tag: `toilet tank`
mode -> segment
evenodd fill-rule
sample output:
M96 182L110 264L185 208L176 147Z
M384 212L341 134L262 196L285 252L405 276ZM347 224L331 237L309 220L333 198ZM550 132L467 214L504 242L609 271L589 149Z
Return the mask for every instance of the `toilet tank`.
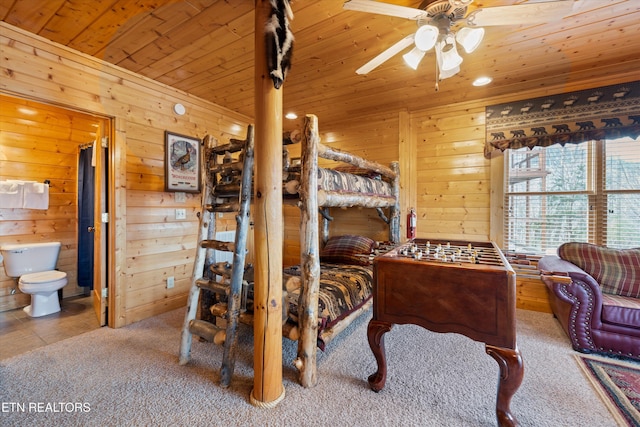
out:
M17 244L1 245L0 252L3 258L4 267L6 274L10 277L19 277L25 274L46 271L55 269L57 262L61 246L61 242L50 242L46 243Z

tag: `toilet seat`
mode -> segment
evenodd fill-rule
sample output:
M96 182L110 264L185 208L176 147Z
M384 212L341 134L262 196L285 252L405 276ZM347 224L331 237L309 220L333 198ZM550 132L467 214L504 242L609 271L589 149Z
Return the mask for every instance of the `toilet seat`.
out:
M67 275L65 272L54 270L32 273L21 276L19 280L19 287L22 292L27 293L55 291L63 287L67 282Z

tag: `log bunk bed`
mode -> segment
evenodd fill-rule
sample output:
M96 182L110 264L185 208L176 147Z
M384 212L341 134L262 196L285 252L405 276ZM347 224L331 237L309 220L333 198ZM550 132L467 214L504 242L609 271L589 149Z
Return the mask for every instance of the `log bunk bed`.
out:
M322 144L320 140L317 116L306 115L301 139L301 163L299 167L289 166L284 162L283 186L286 190L283 199L285 203L295 202L301 210L300 244L301 256L299 265L284 270L287 319L283 327L283 334L291 339L298 339L298 353L294 365L299 371L299 381L305 388L317 384L316 352L319 345L321 349L335 336L372 305L372 270L369 253L360 254L350 253L351 249L340 246L347 240L356 241L354 247L361 247L371 240L357 236L338 236L329 240L330 207L363 207L377 209L379 215L389 226L389 240L392 244L399 243L400 208L399 203L399 163L394 162L388 167ZM318 166L319 158L345 163L348 168L325 169ZM342 169L365 171L372 178L340 171ZM290 286L296 275L299 279L299 286ZM358 289L346 289L347 282ZM388 218L384 213L383 208L389 208ZM359 278L347 277L355 273L359 274ZM296 194L290 194L295 187L299 187ZM321 215L323 223L321 228L319 221Z
M298 353L293 365L299 370L299 382L305 387L313 387L317 381L316 356L318 346L322 349L340 332L372 306L372 254L379 243L363 236L335 236L329 239L329 207L361 207L377 209L379 217L389 225L389 241L386 245L399 244L399 174L397 161L392 163L390 168L349 153L323 145L320 141L317 116L306 115L303 133L284 133L283 146L300 143L301 158L292 165L287 150L283 149L283 202L301 208L300 247L301 253L300 264L283 269L283 336L298 342ZM216 324L215 317L231 321L227 304L231 298L228 291L207 292L200 296L201 318ZM254 320L254 297L253 266L247 265L244 272L244 287L238 321L245 324L252 324ZM204 270L218 275L230 276L230 265L210 260ZM238 181L242 162L235 162L225 169L229 179ZM319 157L350 165L333 169L325 169L318 166ZM214 339L210 337L204 339L221 343L225 341L224 334ZM216 169L216 165L210 165L205 161L205 167ZM345 169L359 174L341 172ZM323 223L320 228L320 215Z

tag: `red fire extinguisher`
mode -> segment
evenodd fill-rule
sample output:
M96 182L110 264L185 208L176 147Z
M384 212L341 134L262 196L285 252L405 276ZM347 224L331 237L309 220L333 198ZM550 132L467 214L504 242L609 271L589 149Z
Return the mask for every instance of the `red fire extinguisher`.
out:
M414 239L416 236L416 225L417 219L415 210L412 207L407 215L407 238L410 239Z

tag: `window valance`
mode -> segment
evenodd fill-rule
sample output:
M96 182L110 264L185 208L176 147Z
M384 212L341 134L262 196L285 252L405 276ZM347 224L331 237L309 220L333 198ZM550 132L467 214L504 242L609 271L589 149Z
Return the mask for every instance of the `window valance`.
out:
M625 137L636 139L640 136L640 81L627 83L496 105L486 107L486 137L484 153L485 157L490 158L494 152L512 148L547 146L555 144L579 143L590 140Z

